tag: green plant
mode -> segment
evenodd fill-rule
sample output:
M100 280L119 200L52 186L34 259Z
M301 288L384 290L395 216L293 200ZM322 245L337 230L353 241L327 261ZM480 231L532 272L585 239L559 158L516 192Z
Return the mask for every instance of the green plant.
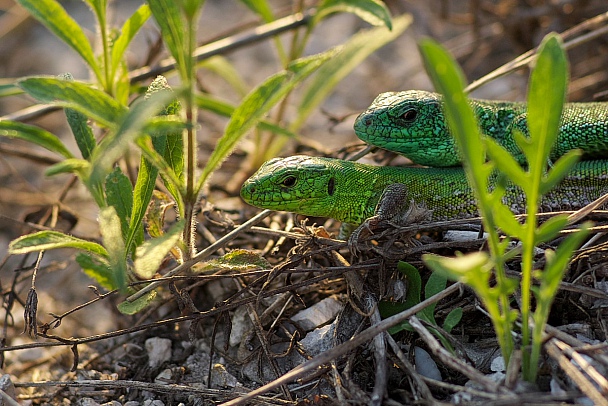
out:
M480 298L490 315L506 364L510 359L514 346L512 333L517 317L521 317L522 348L531 347L531 351L523 351L523 377L529 381L535 381L542 342L542 336L553 300L573 252L587 235L587 224L564 240L555 251L545 250L546 267L542 270L534 269L534 248L540 244L554 239L567 224L567 216L555 216L539 226L537 215L541 195L556 185L576 162L581 154L577 151L571 151L549 167L548 154L556 138L566 91L568 70L566 58L558 36L550 34L541 44L529 84L527 121L529 130L529 138L517 133L516 140L529 163L527 168L519 166L507 151L491 140L482 137L463 90L463 75L447 52L430 40L422 42L420 46L424 61L435 86L445 97L447 119L463 158L468 179L474 189L483 219L483 225L488 234L489 253L479 252L448 258L426 254L423 259L432 270L441 272L472 287ZM523 224L519 223L511 211L501 201L504 191L509 182L520 188L526 197L527 215ZM521 281L519 285L521 304L518 311L511 307L511 297L519 286L516 280L505 275L505 262L521 252ZM518 239L522 247L508 251L510 238ZM491 191L488 187L490 177L498 177L497 186ZM502 239L498 230L511 237ZM533 311L532 294L537 304ZM491 160L486 162L486 149ZM493 275L496 282L490 282Z
M240 104L235 106L197 88L195 75L199 66L218 72L241 93L245 86L237 71L224 59L219 57L199 63L196 58L196 32L204 0L149 0L130 16L120 30L114 30L107 21L107 0L86 0L96 18L100 49L97 55L82 29L56 0L18 0L32 15L81 56L92 73L92 82L75 81L70 78L34 77L16 79L14 86L3 87L3 95L13 94L19 89L40 102L63 108L82 157L76 157L55 135L40 128L13 121L0 121L0 135L33 142L61 156L62 161L46 170L47 175L66 173L76 174L86 187L100 210L99 221L102 245L53 231L43 231L21 237L9 244L12 255L61 248L74 248L80 250L77 260L86 272L106 288L125 290L131 274L146 279L151 277L168 254L181 263L195 255L194 234L194 216L205 183L246 133L255 128L260 148L252 154L251 161L257 162L279 152L286 135L293 136L311 113L328 95L337 83L365 57L400 34L409 25L410 17L404 16L392 21L384 4L376 0L350 1L320 0L301 37L296 31L288 53L277 38L275 42L282 70L268 78L244 96ZM164 44L175 61L175 71L180 79L175 91L171 90L162 76L151 84L145 97L128 104L139 90L132 81L124 59L125 51L138 31L152 15L159 27ZM312 31L321 20L336 12L352 12L372 24L381 26L356 35L344 45L315 55L302 57L304 48ZM199 108L230 118L224 132L199 174L197 119ZM292 123L283 126L286 97L307 78L316 74L304 91ZM163 232L164 209L145 213L149 205L160 199L172 201L181 220ZM129 179L117 166L134 144L142 154L139 169L134 180ZM276 20L267 1L241 1L268 23ZM159 196L153 192L159 178L171 196ZM143 222L155 225L148 241L144 237ZM274 121L264 117L278 105ZM155 296L153 292L141 299L145 304ZM88 124L89 119L95 123L95 129ZM129 312L140 305L123 310Z
M401 302L393 302L383 301L379 303L379 309L382 317L387 318L404 311L420 303L421 302L422 282L419 271L414 267L406 262L400 261L397 267L399 271L406 279L406 292L405 299ZM440 273L432 273L427 282L424 288L424 297L427 299L444 290L447 283L446 277ZM446 317L442 326L442 330L448 333L459 323L462 316L462 308L455 308L450 311ZM436 304L435 302L417 314L420 319L427 322L431 326L439 326L434 316ZM431 327L430 329L435 336L438 337L446 348L452 349L449 339L445 337L440 330ZM393 335L394 334L403 330L414 331L407 321L388 330Z

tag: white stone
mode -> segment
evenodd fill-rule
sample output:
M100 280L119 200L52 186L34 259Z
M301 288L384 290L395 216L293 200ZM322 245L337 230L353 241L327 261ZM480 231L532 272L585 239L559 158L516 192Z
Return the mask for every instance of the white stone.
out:
M172 344L170 339L163 338L157 337L153 337L146 340L145 345L146 350L148 355L148 365L153 368L159 366L163 363L171 359L171 346Z
M312 306L299 312L291 318L295 322L301 327L308 331L312 330L327 323L336 317L337 313L343 308L343 303L336 298L332 296L327 298L326 298Z

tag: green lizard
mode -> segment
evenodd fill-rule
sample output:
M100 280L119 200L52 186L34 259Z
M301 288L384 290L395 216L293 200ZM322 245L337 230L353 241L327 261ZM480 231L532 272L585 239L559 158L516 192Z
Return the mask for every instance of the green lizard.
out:
M442 111L442 95L423 91L386 92L379 95L368 109L357 117L354 126L357 136L364 141L376 146L402 154L418 164L437 167L456 166L460 165L460 159ZM579 148L584 151L583 159L604 158L608 157L608 103L593 102L595 103L565 103L563 112L560 133L549 160L554 161L569 150ZM501 144L514 156L520 164L526 163L523 155L515 143L513 137L514 130L519 130L526 136L528 132L526 121L526 103L481 100L471 99L471 104L477 117L482 133L497 140Z
M249 204L263 208L293 212L310 216L330 217L343 222L357 225L378 214L377 207L386 189L392 185L401 185L400 196L401 202L395 203L392 198L393 207L403 208L409 203L431 210L430 220L446 220L479 216L475 199L462 168L438 168L382 167L335 159L304 156L294 156L286 158L277 158L264 163L257 172L245 182L241 190L241 196ZM579 209L608 192L608 161L584 161L577 164L565 179L543 198L541 210L547 211ZM525 208L521 190L509 185L503 200L516 213L522 213Z

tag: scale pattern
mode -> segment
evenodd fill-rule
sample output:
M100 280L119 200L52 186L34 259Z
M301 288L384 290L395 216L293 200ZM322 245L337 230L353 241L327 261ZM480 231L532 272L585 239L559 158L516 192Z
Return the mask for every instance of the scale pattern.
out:
M418 164L437 167L459 166L461 162L452 136L449 131L443 111L442 95L423 91L385 92L379 95L368 109L357 117L354 126L356 134L360 139L373 145L402 154ZM592 103L565 103L559 135L550 157L551 161L555 161L567 151L578 148L584 151L583 159L608 158L608 102L596 102ZM477 117L482 134L495 139L507 149L517 160L520 164L525 164L524 156L514 142L513 134L516 129L527 135L526 108L525 103L471 99L471 104Z
M250 178L245 182L241 190L241 196L249 204L262 208L292 212L309 216L330 217L340 221L357 225L374 215L377 204L383 192L388 185L396 183L404 184L409 194L409 199L432 210L431 220L436 221L479 216L473 193L467 182L463 169L459 167L445 168L382 167L329 158L302 156L293 156L282 159L278 158L267 162ZM608 192L608 161L583 161L576 165L566 178L545 196L540 211L578 210ZM520 189L508 185L503 201L517 214L522 214L525 206L525 201Z

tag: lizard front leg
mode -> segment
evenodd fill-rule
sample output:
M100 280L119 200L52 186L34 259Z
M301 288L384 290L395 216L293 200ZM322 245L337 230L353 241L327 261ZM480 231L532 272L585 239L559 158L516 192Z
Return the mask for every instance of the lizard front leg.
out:
M373 216L367 219L358 227L353 231L348 240L349 249L353 255L357 255L358 251L357 247L363 237L371 235L376 231L391 226L403 226L411 224L430 220L432 211L427 209L424 204L417 204L408 192L406 184L394 183L385 188L376 206Z

